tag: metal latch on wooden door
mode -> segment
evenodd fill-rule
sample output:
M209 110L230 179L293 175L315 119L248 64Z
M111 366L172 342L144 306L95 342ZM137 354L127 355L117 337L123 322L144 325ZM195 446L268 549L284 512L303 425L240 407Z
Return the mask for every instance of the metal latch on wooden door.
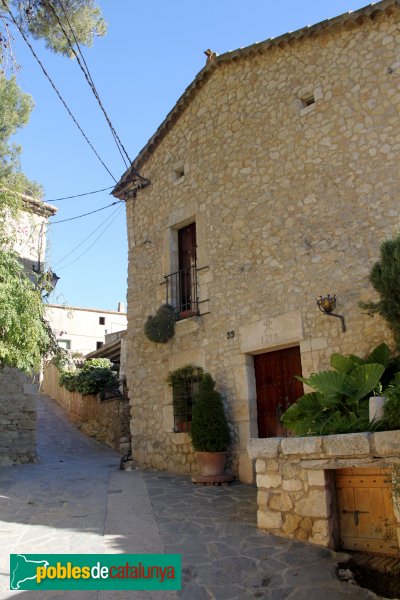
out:
M354 516L354 522L357 527L359 523L359 521L358 514L370 514L369 511L365 511L353 510L355 511L343 509L342 513L343 512L345 514L353 514Z

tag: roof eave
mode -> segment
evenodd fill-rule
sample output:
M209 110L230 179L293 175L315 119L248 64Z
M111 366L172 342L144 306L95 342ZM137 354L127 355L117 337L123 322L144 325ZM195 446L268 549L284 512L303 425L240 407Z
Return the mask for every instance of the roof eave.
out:
M264 52L272 47L281 46L300 39L321 33L329 29L352 22L356 25L360 25L365 18L373 18L378 14L387 11L392 7L400 8L400 0L383 0L379 2L370 4L355 11L351 11L332 18L322 21L310 26L306 26L293 32L288 32L275 38L270 38L264 41L255 43L249 46L230 51L216 57L207 63L183 93L156 131L139 153L111 193L119 199L124 200L131 196L135 196L137 191L146 186L140 184L137 174L144 162L157 146L171 126L175 124L181 113L197 91L211 75L220 63L235 61L250 55ZM133 177L129 176L133 173Z

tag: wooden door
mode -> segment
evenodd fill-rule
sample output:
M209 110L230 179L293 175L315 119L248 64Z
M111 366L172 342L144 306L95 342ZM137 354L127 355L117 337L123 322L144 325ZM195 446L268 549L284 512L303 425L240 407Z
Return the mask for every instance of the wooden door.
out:
M291 433L285 429L280 421L282 415L290 405L303 395L303 384L294 377L302 375L300 349L296 347L255 355L254 360L256 382L258 423L258 434L260 438L267 437L287 436Z
M195 281L196 281L194 269L196 268L196 229L195 222L179 230L178 231L179 267L179 307L181 316L186 316L193 312L194 307L193 304L196 299Z
M394 514L392 496L391 469L374 469L351 468L338 470L335 473L340 534L340 544L342 548L351 550L366 551L380 554L399 555L399 550L397 534L397 521Z

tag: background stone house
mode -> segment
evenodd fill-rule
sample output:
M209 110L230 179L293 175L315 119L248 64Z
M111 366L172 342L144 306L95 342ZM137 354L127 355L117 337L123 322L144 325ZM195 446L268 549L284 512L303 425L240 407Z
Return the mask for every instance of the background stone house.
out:
M202 366L213 375L224 398L232 430L232 470L243 481L253 481L253 465L247 451L247 439L281 434L279 415L302 391L292 376L327 367L331 352L364 354L379 342L391 340L382 320L363 315L357 303L374 295L367 276L378 256L380 243L399 229L400 95L400 13L398 1L386 0L361 10L211 59L197 76L114 189L115 196L126 200L129 246L127 362L127 383L130 391L133 458L142 466L186 472L194 470L194 457L188 433L176 427L167 373L189 363ZM144 334L145 321L166 301L174 305L180 316L174 337L166 344L151 343ZM343 333L339 319L327 318L317 309L316 297L337 294L337 312L345 316L347 330Z
M6 367L0 370L0 465L6 465L30 462L36 458L36 401L37 385L32 384L32 378L19 370ZM27 196L23 196L23 209L20 214L17 222L10 223L15 241L14 248L24 266L26 274L34 281L43 271L46 247L46 234L48 218L57 212L57 208L41 201Z

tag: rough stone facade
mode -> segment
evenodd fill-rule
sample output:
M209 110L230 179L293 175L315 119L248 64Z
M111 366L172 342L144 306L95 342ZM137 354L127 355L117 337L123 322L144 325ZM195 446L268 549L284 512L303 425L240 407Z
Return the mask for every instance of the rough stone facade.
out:
M69 392L58 384L60 373L54 365L50 364L45 367L42 387L42 391L58 403L67 413L71 420L77 424L84 433L114 448L124 454L130 450L130 406L127 398L119 397L104 401L100 401L98 395L82 395L76 392Z
M185 472L194 470L194 457L188 434L173 432L171 393L165 381L169 371L192 362L210 371L223 395L232 430L231 467L243 482L253 480L252 462L247 455L248 438L257 436L257 412L253 354L299 344L303 375L327 366L332 352L364 354L380 341L391 341L381 320L362 314L357 302L374 297L367 275L379 255L380 242L398 231L400 175L399 90L400 65L399 42L400 9L395 2L387 1L325 25L218 57L204 68L133 165L151 184L130 195L129 171L113 193L126 199L129 247L127 366L127 380L132 408L133 455L141 466ZM196 222L198 282L200 316L178 321L174 338L165 345L152 343L144 335L144 323L165 301L164 275L177 271L176 230L192 222ZM319 312L314 298L328 293L338 295L338 311L346 317L347 333L342 333L339 320L327 318Z
M36 404L35 397L37 390L37 386L32 384L32 378L15 369L0 368L0 465L5 465L32 462L36 457ZM24 267L26 274L32 281L36 281L38 274L43 272L46 244L46 234L48 218L57 212L57 208L53 206L27 196L21 195L22 201L22 209L16 221L9 219L8 226L8 233L13 241L13 248Z
M36 459L36 403L37 385L31 383L31 378L17 370L6 367L0 370L0 466L31 462Z
M258 527L274 534L333 548L337 547L338 528L334 478L334 470L351 467L363 468L374 467L385 468L400 464L400 431L363 433L297 438L251 439L248 446L250 458L256 459L258 497ZM400 514L398 499L393 504L398 523L397 534L400 546Z

